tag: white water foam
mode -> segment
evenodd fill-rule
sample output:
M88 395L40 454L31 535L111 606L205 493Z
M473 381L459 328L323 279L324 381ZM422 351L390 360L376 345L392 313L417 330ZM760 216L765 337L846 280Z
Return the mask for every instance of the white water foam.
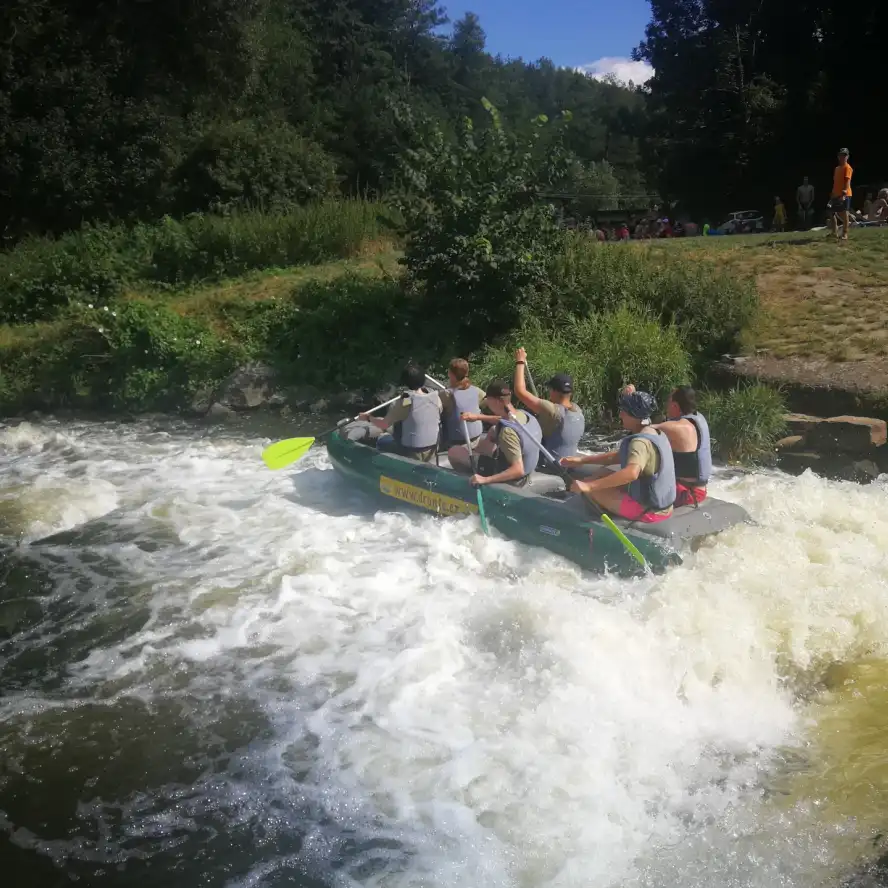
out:
M333 473L322 451L314 452L291 473L268 473L259 459L263 441L156 432L143 425L75 424L64 428L0 431L0 446L29 455L4 467L3 488L26 492L20 532L32 539L106 513L144 522L160 542L158 551L119 547L151 615L122 640L102 645L66 671L66 694L79 698L160 700L181 695L243 697L259 708L270 726L270 740L243 754L265 778L287 788L302 761L316 797L342 820L392 837L411 850L408 857L370 876L355 868L342 884L449 886L807 885L832 874L831 827L804 810L776 810L765 792L789 749L803 750L809 730L797 700L831 661L886 654L888 517L885 483L864 487L769 472L729 477L712 484L713 494L742 503L761 525L731 529L705 545L689 562L663 577L629 582L589 576L547 552L481 536L475 522L379 512ZM257 884L293 862L258 858L242 884ZM29 691L0 704L3 719L36 702ZM29 435L42 447L16 445ZM64 447L45 446L63 434Z

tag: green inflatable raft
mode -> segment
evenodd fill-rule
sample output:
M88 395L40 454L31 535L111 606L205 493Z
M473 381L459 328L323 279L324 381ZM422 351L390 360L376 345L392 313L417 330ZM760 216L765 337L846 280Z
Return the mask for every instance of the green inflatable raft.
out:
M561 477L535 472L526 486L518 488L507 485L488 485L483 488L484 507L489 524L507 537L528 545L543 547L593 572L636 573L641 569L585 497L566 491ZM397 508L410 507L443 516L478 515L476 493L466 476L451 470L445 454L440 454L439 465L422 463L402 456L382 453L362 441L368 428L364 423L354 423L333 433L328 442L328 454L335 468L355 486ZM710 497L701 506L677 508L670 519L652 525L614 518L615 522L656 572L682 562L682 556L695 549L701 540L751 519L742 507Z

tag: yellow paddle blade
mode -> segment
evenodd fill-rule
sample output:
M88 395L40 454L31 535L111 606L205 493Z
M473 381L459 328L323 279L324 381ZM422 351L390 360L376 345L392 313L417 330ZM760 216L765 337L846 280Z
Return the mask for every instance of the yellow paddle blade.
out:
M617 526L607 514L602 514L602 520L621 542L628 553L643 567L647 567L646 561L640 552Z
M306 437L308 438L294 438L276 442L265 449L262 454L262 458L268 468L274 470L283 468L302 458L309 451L316 438Z

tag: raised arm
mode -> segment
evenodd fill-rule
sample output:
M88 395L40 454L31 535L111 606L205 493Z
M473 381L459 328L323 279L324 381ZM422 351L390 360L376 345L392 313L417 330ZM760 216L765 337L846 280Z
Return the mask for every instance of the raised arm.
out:
M520 347L516 349L515 358L515 367L513 383L513 391L517 398L528 407L532 411L538 411L541 403L541 399L531 393L526 386L525 377L525 371L527 356L524 347Z

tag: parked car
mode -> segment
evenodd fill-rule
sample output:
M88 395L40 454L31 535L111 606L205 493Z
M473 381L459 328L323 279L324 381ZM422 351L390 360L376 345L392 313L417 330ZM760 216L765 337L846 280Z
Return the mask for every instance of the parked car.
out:
M762 215L759 211L749 210L747 211L738 211L730 213L727 221L720 226L720 230L725 234L734 234L760 232L765 231L765 223Z

